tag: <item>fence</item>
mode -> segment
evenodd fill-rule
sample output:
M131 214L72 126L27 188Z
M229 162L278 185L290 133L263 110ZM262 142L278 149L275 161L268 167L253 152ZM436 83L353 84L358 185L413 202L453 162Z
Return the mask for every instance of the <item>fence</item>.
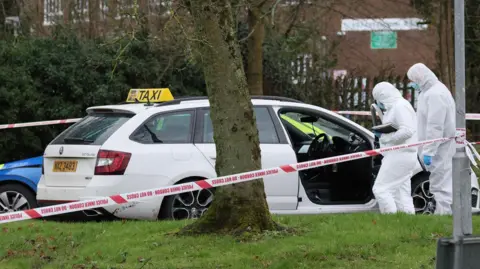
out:
M286 96L301 100L305 102L326 108L331 110L370 111L370 107L373 102L372 92L373 86L382 81L388 81L398 88L403 97L410 102L416 110L419 92L413 89L410 80L405 76L380 76L371 78L348 76L334 80L332 77L318 76L317 78L313 77L301 84L291 85L280 85L273 83L266 83L266 93L269 94ZM480 109L476 104L479 102L480 90L475 87L467 88L466 103L468 113L478 113ZM480 138L480 122L476 121L467 121L467 138L477 142ZM352 120L359 123L368 128L371 127L371 118L364 116L346 115Z

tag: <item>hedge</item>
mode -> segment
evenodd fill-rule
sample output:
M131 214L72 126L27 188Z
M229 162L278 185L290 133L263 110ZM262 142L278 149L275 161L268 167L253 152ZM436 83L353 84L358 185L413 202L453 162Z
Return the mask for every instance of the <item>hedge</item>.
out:
M58 34L53 37L20 39L13 41L0 41L0 124L82 117L85 115L85 109L90 106L117 103L123 101L129 89L147 87L169 87L175 96L182 95L205 95L205 86L201 71L184 57L174 57L169 46L156 46L146 39L138 39L134 40L122 39L110 41L104 40L84 40L68 34ZM58 133L65 129L66 125L53 125L42 127L34 127L0 130L0 163L41 155L48 144Z

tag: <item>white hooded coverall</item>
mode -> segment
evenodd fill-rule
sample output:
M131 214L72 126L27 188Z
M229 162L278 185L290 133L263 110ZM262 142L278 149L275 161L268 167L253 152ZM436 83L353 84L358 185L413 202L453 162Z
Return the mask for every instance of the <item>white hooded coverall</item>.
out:
M373 192L380 208L380 213L391 213L402 212L414 215L415 211L411 194L411 178L416 165L418 161L417 156L417 148L414 147L382 153L383 158L381 167L374 184L373 188ZM386 111L383 117L382 124L391 123L399 127L395 133L383 134L380 138L380 143L381 147L385 147L418 142L416 113L410 103L402 97L399 91L391 84L387 82L381 82L374 87L373 92L373 98L385 106Z
M456 112L455 102L451 93L445 85L439 81L436 75L427 67L423 64L419 63L412 66L407 73L408 78L419 85L420 89L417 106L418 128L418 137L420 141L455 136L456 124L455 120ZM445 141L423 146L420 150L421 156L427 155L432 157L431 165L426 168L431 172L430 179L430 191L434 196L436 203L435 215L452 214L451 203L452 205L452 159L456 150L455 140Z

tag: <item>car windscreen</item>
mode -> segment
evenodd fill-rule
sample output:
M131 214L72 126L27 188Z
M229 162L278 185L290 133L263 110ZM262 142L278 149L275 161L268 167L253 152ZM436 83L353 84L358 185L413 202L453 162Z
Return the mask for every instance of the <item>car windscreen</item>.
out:
M81 144L90 145L101 145L117 130L134 115L131 114L121 113L92 113L85 117L80 121L73 125L53 140L51 144L72 144L83 145Z

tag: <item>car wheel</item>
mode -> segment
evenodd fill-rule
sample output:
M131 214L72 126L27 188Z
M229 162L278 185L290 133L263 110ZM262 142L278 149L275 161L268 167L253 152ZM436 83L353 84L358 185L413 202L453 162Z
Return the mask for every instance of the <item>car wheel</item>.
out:
M37 207L36 199L34 195L31 190L24 186L16 184L7 184L0 187L0 213L5 213L25 210Z
M212 188L210 189L204 189L196 191L188 192L170 196L165 197L163 201L159 216L160 219L179 220L192 219L196 219L201 217L207 211L213 200L214 196L214 189ZM194 180L182 182L182 183L194 181Z
M433 194L429 191L429 181L428 174L424 175L417 176L412 179L411 185L413 202L416 214L424 214L429 215L434 213L436 204L434 198Z

